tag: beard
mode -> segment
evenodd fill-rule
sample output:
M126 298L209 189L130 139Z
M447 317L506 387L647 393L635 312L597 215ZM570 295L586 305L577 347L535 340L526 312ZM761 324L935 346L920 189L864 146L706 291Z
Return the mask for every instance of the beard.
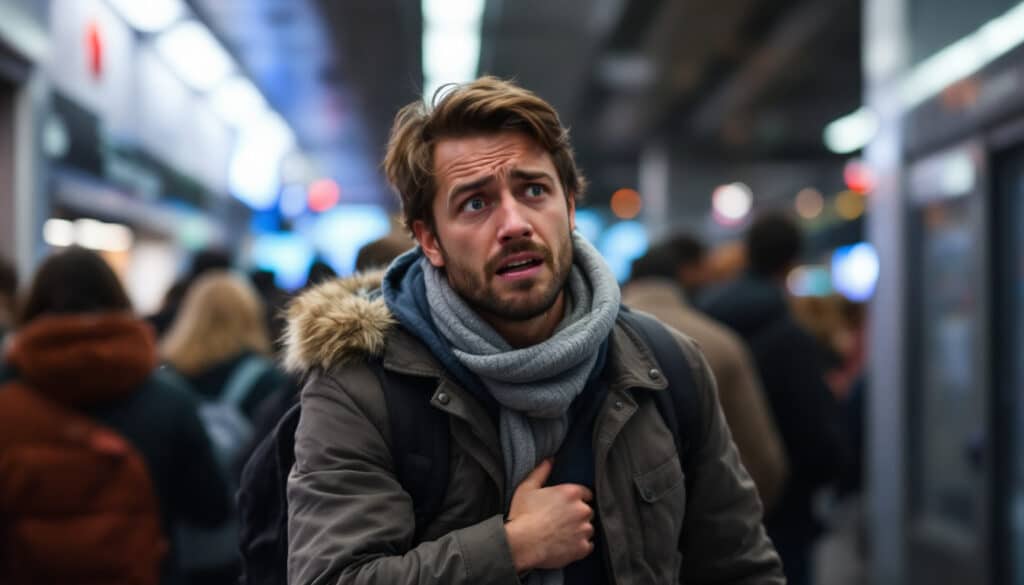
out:
M555 304L567 281L572 266L573 254L571 237L567 236L559 244L558 255L553 254L548 247L528 241L509 244L487 262L481 272L463 264L447 253L443 246L439 246L445 262L445 268L450 285L477 313L508 321L528 321L545 313ZM532 252L543 256L543 265L550 268L551 276L545 280L544 272L533 278L526 278L507 283L499 291L497 269L506 257L523 252Z

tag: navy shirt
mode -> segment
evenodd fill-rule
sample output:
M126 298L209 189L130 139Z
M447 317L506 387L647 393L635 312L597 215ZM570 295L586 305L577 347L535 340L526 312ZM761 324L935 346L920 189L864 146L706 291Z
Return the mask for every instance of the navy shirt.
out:
M556 456L548 485L571 483L585 486L595 493L595 458L593 446L594 428L597 416L607 390L607 385L603 372L606 361L608 342L600 350L600 355L583 391L573 402L570 408L570 426L562 445ZM594 513L593 521L595 531L593 552L585 558L571 564L564 569L564 585L606 585L609 581L604 559L604 541L596 501L591 501Z

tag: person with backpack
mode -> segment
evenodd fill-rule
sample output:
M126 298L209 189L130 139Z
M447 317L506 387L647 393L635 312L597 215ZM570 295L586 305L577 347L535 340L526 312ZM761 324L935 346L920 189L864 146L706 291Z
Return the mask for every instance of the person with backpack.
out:
M552 107L527 90L491 77L440 92L430 108L418 101L398 112L383 167L401 197L406 224L420 245L388 266L378 289L370 278L328 282L299 297L289 308L287 365L307 374L294 439L294 462L287 480L287 581L293 585L385 583L493 584L730 583L773 585L785 583L780 562L761 525L761 503L731 441L708 366L693 341L621 306L618 283L596 250L574 231L575 202L585 184L575 166L567 135Z
M226 271L212 270L199 277L187 292L177 315L160 346L165 363L160 374L168 382L195 396L200 402L200 415L214 448L222 473L229 480L229 493L233 498L244 456L250 451L256 429L254 418L261 404L274 398L285 389L288 381L271 360L271 345L262 302L252 285L244 278ZM187 530L179 536L183 546L183 561L190 572L192 583L232 583L238 575L238 527L234 519L216 531Z
M4 357L4 381L0 387L0 583L171 585L183 582L177 549L171 535L181 522L213 527L228 518L231 505L210 444L199 419L197 400L162 381L154 374L158 361L153 328L132 314L130 302L115 274L97 254L81 248L69 248L47 258L35 274L18 315L10 346Z

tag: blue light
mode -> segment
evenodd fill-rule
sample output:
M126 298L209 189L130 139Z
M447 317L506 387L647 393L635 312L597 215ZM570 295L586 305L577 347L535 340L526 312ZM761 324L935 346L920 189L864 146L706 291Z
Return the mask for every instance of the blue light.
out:
M282 288L290 291L302 286L305 282L309 267L314 259L314 251L311 245L303 238L293 233L287 232L274 232L255 235L252 255L253 263L259 268L275 272L275 282Z
M834 289L852 301L863 302L870 299L875 289L880 271L879 258L873 244L862 242L850 246L840 247L833 253L831 262L832 282Z
M575 220L576 230L586 239L593 244L599 241L600 236L605 226L605 221L600 213L592 209L585 208L575 210Z
M390 221L385 211L379 207L371 205L352 204L338 206L319 216L309 233L317 249L326 260L341 275L350 274L354 268L356 255L362 246L387 234L390 230Z
M646 228L638 221L626 221L614 224L602 234L598 248L615 275L619 282L625 282L629 277L632 261L646 252L649 244L649 239Z
M260 134L250 135L242 133L237 142L229 164L229 190L234 196L253 209L264 210L271 208L275 204L280 186L280 166L284 153L279 146L269 142L265 142Z

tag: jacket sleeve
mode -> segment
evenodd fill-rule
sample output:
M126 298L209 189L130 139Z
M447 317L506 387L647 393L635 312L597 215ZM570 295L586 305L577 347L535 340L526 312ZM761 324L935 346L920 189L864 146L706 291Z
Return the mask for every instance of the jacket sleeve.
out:
M396 479L389 444L386 408L376 377L365 367L348 368L342 382L335 376L315 376L303 391L301 416L295 443L296 461L288 481L288 580L291 585L357 584L384 583L397 585L426 583L519 585L501 516L497 515L477 524L450 532L438 539L413 546L414 518L412 501Z
M734 441L744 465L754 480L765 510L770 510L781 495L789 470L784 448L769 405L748 350L740 340L730 335L725 367L716 370L721 406Z
M742 464L720 407L714 378L704 358L693 343L680 337L680 342L695 374L702 428L698 435L701 444L697 446L695 469L686 469L685 473L694 474L687 505L680 545L684 560L680 580L689 585L783 585L785 581L780 560L762 525L762 507L753 482Z

